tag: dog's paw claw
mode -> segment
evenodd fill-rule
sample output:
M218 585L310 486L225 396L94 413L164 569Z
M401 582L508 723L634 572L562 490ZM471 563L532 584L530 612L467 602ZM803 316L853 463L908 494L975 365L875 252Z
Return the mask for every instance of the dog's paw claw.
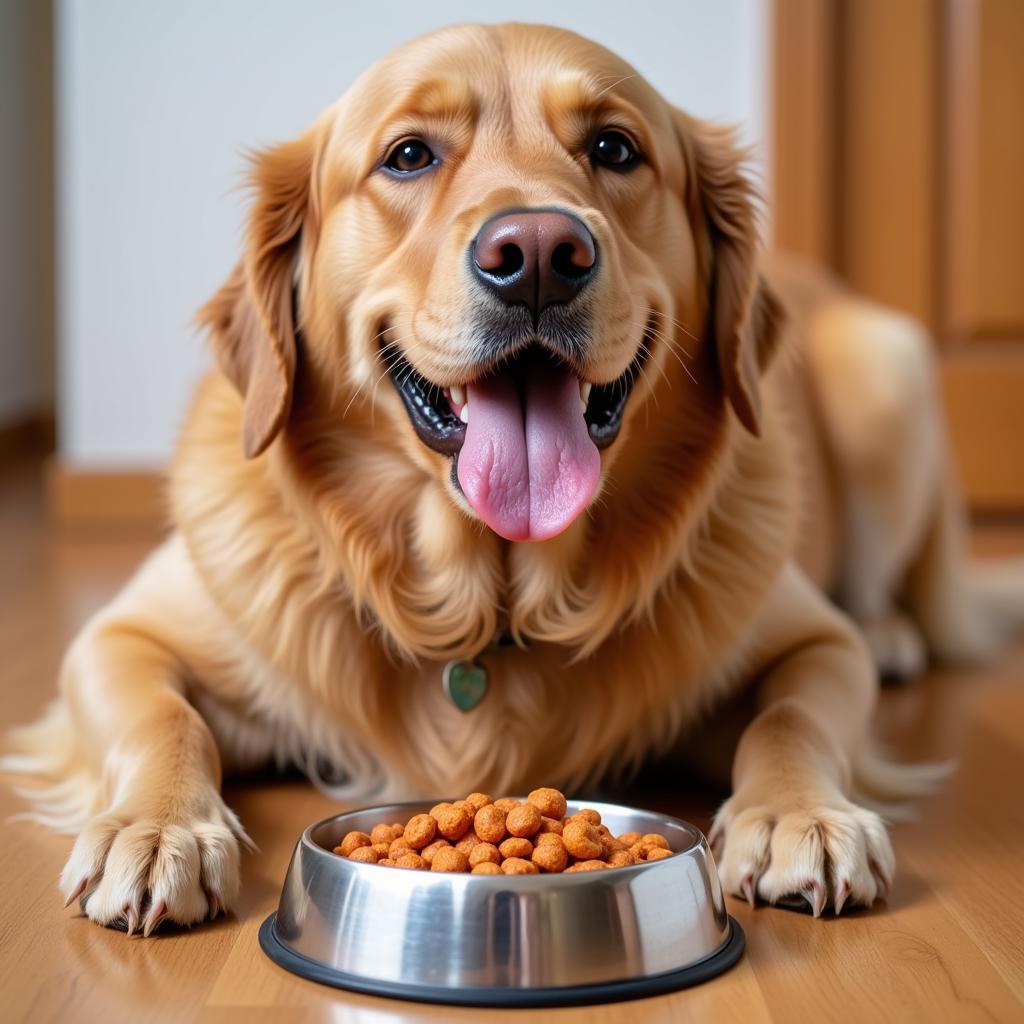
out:
M845 878L840 881L835 890L833 900L834 908L834 912L836 916L840 915L845 904L851 893L851 887L848 879Z
M129 902L126 902L122 912L126 921L126 934L130 937L135 933L138 928L140 919L138 909Z
M741 881L739 886L740 892L751 908L756 909L756 902L755 883L753 875L748 873Z
M83 895L89 887L91 879L89 875L84 875L65 898L64 907L66 909Z
M143 930L143 936L148 938L168 915L168 908L165 901L160 900L151 908L146 920Z
M207 892L207 898L209 906L208 919L212 921L222 914L227 912L216 893L212 892Z
M826 891L824 886L816 880L809 880L802 893L811 909L812 915L816 918L820 917L824 909L826 901Z

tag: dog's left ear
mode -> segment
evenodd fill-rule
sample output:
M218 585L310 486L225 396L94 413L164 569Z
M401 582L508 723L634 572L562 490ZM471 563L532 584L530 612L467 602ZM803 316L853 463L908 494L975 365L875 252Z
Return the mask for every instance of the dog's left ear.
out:
M250 459L262 453L282 429L290 411L297 358L293 288L299 249L303 233L315 231L317 220L314 181L323 126L317 125L295 140L254 155L250 181L256 195L248 221L245 255L223 286L198 313L198 322L211 330L213 346L219 366L244 399L242 444L245 456Z
M710 297L711 328L726 397L743 426L753 435L760 436L761 420L760 378L775 352L784 320L783 306L758 271L757 191L742 169L746 153L736 145L732 131L702 123L676 110L676 128L687 166L687 204Z

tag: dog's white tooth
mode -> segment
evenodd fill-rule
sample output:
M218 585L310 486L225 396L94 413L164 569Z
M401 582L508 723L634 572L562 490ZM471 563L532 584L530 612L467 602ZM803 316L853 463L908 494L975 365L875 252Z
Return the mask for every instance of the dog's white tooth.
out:
M463 405L465 402L465 396L464 389L460 386L454 385L449 388L452 401L458 405Z
M586 401L581 399L581 411L585 414L587 410L587 403Z
M459 414L459 418L464 424L468 424L469 418L469 409L468 402L462 406Z
M580 389L580 396L585 409L586 408L592 388L592 384L588 382L581 382Z

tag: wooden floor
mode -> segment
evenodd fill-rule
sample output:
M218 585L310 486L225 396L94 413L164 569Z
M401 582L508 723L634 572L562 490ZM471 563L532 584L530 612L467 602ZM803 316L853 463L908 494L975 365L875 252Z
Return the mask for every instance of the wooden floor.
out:
M455 1010L349 995L294 978L265 959L257 945L257 928L275 904L294 840L307 823L341 809L298 780L231 786L228 797L262 851L244 858L242 894L237 916L185 933L144 940L101 929L71 910L62 910L55 883L71 841L30 824L7 824L0 853L0 1019L7 1021L275 1020L311 1018L363 1024L394 1024L403 1020L605 1022L714 1021L1024 1021L1024 644L987 672L937 674L883 696L881 730L903 756L959 759L960 770L942 795L923 804L919 822L894 828L899 877L889 902L869 912L818 921L788 912L728 903L748 934L748 953L731 972L696 989L640 1002L546 1012ZM0 727L31 719L53 693L60 653L78 625L122 583L148 546L143 537L54 538L45 526L35 466L0 474ZM630 801L679 813L705 827L718 796L648 779L627 796ZM978 536L982 552L1024 550L1024 532L1006 529ZM0 820L23 806L0 785Z

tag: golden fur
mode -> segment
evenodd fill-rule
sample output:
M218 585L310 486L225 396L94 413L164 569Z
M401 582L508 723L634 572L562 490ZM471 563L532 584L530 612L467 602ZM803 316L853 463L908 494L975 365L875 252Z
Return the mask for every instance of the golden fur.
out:
M850 800L856 787L889 796L911 793L924 777L891 768L872 755L866 736L876 690L876 672L859 634L816 588L845 597L883 666L915 669L915 608L928 641L945 634L949 654L981 654L995 643L959 587L961 564L928 363L913 324L848 297L836 283L782 266L759 271L754 196L730 136L674 110L622 61L570 32L517 25L452 28L416 41L376 65L301 138L257 156L245 258L203 311L219 366L200 385L170 473L174 531L119 597L84 629L65 659L60 700L40 723L21 732L7 767L43 777L36 816L79 835L61 883L96 921L153 929L165 915L190 924L230 904L237 889L240 825L218 795L221 768L295 761L331 793L350 800L561 784L570 788L629 769L686 738L710 767L735 747L716 736L709 715L731 697L750 696L732 774L734 792L715 822L723 881L730 891L771 901L801 891L814 906L872 901L892 879L892 852L880 818ZM593 300L595 329L581 373L599 383L621 375L648 331L651 355L629 401L622 435L603 454L597 500L564 534L543 543L509 543L483 527L450 483L450 462L419 442L384 371L383 356L394 345L435 384L456 384L469 374L464 250L488 215L510 206L562 205L587 221L608 269ZM438 684L445 660L477 654L504 628L525 645L484 656L492 679L486 700L468 715L453 708ZM884 512L894 477L916 458L908 408L938 440L864 563L847 557L854 526ZM397 185L372 171L388 141L407 133L441 138L449 159L437 174ZM638 138L647 163L628 176L594 173L578 155L589 132L612 120ZM866 391L851 399L829 389L830 361L860 351L853 341L880 325L898 340L857 363ZM900 585L924 577L907 617L895 611ZM894 351L907 372L879 396L875 370L889 380ZM785 298L797 329L783 329ZM904 537L895 553L880 537Z

